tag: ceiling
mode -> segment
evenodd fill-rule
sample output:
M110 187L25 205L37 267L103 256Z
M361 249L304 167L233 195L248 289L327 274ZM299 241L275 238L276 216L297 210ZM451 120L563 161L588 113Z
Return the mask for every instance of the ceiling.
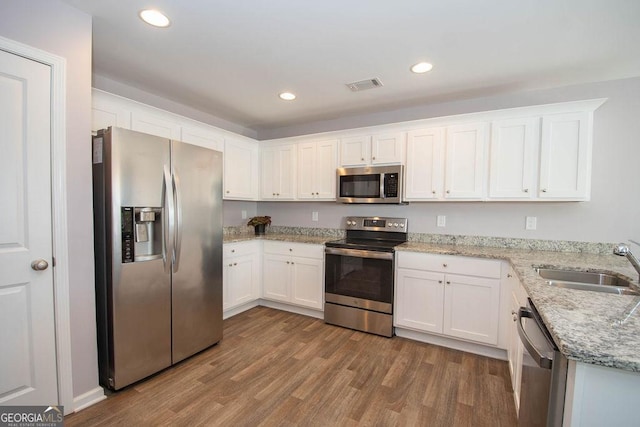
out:
M93 73L188 106L257 131L342 117L465 98L594 81L640 76L640 1L632 0L328 0L313 2L299 0L63 0L93 16ZM138 12L146 7L161 10L173 21L167 29L153 28L138 19ZM353 93L344 84L376 77L382 81L384 87ZM431 72L419 75L409 72L410 65L425 60L435 65ZM297 93L298 99L288 102L280 100L277 95L284 90Z

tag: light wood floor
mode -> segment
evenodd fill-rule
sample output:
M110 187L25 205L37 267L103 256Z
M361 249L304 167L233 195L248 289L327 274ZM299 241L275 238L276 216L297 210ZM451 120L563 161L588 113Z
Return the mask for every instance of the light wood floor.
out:
M149 379L112 394L104 401L65 418L65 426L97 426L112 425L135 426L154 425L293 426L516 426L515 410L506 362L395 337L390 339L325 324L320 320L263 307L258 307L224 321L224 338L219 344Z

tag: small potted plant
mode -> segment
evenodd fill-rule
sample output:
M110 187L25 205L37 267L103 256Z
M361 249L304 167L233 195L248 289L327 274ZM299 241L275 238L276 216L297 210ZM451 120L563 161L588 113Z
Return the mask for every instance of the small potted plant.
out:
M265 227L271 224L271 216L255 216L250 219L247 224L249 226L254 226L255 234L258 235L265 235Z

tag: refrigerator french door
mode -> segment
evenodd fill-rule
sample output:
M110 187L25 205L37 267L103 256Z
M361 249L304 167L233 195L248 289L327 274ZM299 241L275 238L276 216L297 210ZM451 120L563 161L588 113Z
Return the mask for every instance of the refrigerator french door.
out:
M100 381L103 386L117 390L178 362L220 341L222 332L222 154L217 151L119 128L110 128L99 132L93 139L94 208L97 319Z

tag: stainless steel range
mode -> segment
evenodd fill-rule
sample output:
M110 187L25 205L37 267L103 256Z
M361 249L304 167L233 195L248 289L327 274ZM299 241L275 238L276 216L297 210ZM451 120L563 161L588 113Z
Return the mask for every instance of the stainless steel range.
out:
M327 242L325 252L325 297L324 322L389 337L393 336L393 303L395 247L407 241L407 227L407 218L371 217L345 217L346 239Z

